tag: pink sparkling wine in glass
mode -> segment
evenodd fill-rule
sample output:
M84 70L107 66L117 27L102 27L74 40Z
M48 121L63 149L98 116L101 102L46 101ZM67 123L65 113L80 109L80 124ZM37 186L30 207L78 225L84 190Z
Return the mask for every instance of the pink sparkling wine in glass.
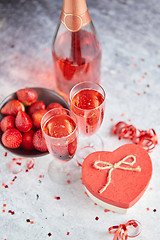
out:
M93 134L98 130L101 125L103 119L104 113L104 105L101 104L105 101L103 95L99 92L95 90L91 89L83 89L79 91L73 96L71 103L71 109L75 114L77 118L79 126L80 132L85 135L89 135L88 136Z
M77 135L75 130L76 128L76 124L72 117L71 117L66 114L67 115L57 115L53 116L46 121L43 126L43 132L51 138L48 138L47 145L51 154L57 159L66 161L71 159L74 155L77 147Z

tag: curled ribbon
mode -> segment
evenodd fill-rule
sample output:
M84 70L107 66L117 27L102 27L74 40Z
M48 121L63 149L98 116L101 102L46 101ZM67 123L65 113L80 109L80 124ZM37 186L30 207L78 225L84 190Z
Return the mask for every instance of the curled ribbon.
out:
M131 236L129 234L128 236L128 231L127 227L129 226L133 226L136 230L136 228L141 226L141 225L138 221L134 220L130 220L125 224L121 224L118 226L113 226L108 229L109 233L111 234L115 234L113 240L118 240L116 239L120 240L118 239L123 240L127 240L128 238L129 237L134 238L132 237L136 237L140 234L141 230L140 227L137 231L136 233L135 231L135 234Z
M126 165L133 166L136 162L136 157L133 155L129 155L123 158L123 159L116 163L112 164L108 162L102 161L95 161L94 163L94 167L99 170L104 170L109 169L108 175L107 178L107 182L104 187L100 190L99 191L100 194L104 192L109 185L111 181L111 174L113 170L117 168L117 169L121 169L124 170L140 172L141 170L140 166L139 166L135 168L129 167L122 167L121 165L122 163ZM128 159L131 158L132 160L132 162L127 162L127 158ZM99 164L106 165L104 166L99 166Z

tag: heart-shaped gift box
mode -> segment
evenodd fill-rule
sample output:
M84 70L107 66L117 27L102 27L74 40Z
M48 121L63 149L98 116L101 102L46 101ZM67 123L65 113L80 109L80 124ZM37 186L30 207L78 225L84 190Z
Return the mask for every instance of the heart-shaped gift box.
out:
M99 152L95 152L86 157L83 163L82 170L82 182L84 185L88 194L92 200L103 207L117 212L124 213L130 208L141 198L147 187L151 178L152 174L152 163L149 155L146 150L139 146L134 144L127 144L120 147L112 152L103 151Z

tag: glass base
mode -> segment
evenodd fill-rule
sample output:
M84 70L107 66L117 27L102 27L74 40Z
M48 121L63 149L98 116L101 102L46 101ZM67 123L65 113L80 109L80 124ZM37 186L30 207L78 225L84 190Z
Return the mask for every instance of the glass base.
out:
M75 156L72 160L68 161L58 161L54 159L49 165L48 172L50 179L55 182L59 184L64 185L71 184L79 180L80 180L81 176L81 169L78 164L75 158L76 158Z
M80 135L79 137L78 144L78 148L76 154L77 157L76 158L79 166L82 166L84 159L90 154L96 151L103 151L104 147L104 144L102 138L97 134L95 134L91 136L86 136Z

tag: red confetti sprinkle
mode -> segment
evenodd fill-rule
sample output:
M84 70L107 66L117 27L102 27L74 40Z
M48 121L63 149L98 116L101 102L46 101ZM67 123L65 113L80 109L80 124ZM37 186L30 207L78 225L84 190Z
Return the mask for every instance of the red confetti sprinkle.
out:
M43 175L39 175L39 178L43 178Z
M8 213L12 213L10 214L13 215L15 214L14 211L10 210L8 210Z
M8 153L6 151L4 155L6 157Z
M82 167L82 164L81 163L77 161L78 166L81 167Z
M137 67L137 64L132 65L135 67Z
M6 204L3 204L3 207L6 207Z
M148 130L149 131L136 129L133 125L130 125L126 123L121 121L122 122L118 122L112 129L112 131L116 136L117 134L119 139L123 138L126 139L130 139L133 143L141 145L145 150L149 151L153 150L158 143L158 138L153 128Z
M99 219L99 217L96 217L95 220L98 221Z
M2 211L4 214L5 210L5 209L3 209Z
M67 232L67 235L71 234L69 233L71 232Z
M149 190L152 190L152 187L150 187Z
M50 233L48 233L49 238L52 234Z
M147 208L145 209L148 211L151 209Z
M124 114L123 112L121 115L122 117L126 115Z
M114 211L112 211L112 213L117 213Z
M136 94L139 96L142 94L138 93Z
M67 180L67 183L70 184L72 182L69 180Z
M111 123L113 120L113 118L110 118Z
M3 183L2 186L5 186L3 187L8 188L8 185L7 185Z
M110 210L108 209L104 209L104 212L110 212Z
M54 196L54 199L59 200L60 200L60 197L58 196Z
M30 221L30 224L34 224L34 221Z
M21 163L20 162L16 162L17 165L21 166Z
M30 222L30 219L26 219L26 222Z
M97 205L97 203L94 203L94 205Z
M70 173L65 174L68 176L70 176Z
M34 160L35 162L34 158L28 158L22 157L24 158L13 158L11 162L9 167L11 172L14 174L16 174L20 172L25 169L26 172L34 167ZM16 167L16 165L20 166L22 167Z
M88 198L90 196L88 194L85 190L85 194L87 195Z
M158 210L154 209L153 208L153 212L156 212Z

